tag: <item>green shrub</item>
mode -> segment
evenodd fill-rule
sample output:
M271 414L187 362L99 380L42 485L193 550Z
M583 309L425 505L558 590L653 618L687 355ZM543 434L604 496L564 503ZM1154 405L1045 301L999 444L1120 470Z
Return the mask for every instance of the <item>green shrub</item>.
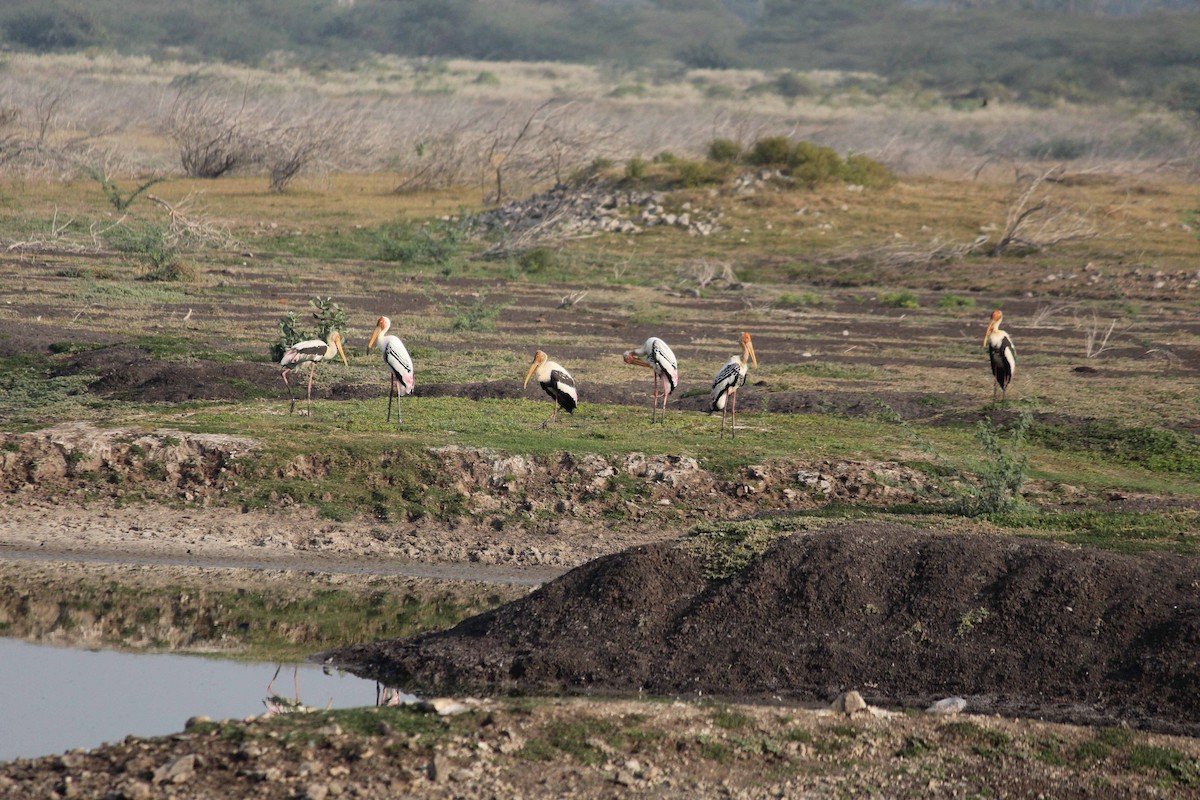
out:
M559 257L558 252L547 247L537 247L518 255L518 264L522 271L529 274L536 274L557 268L559 264Z
M149 281L190 281L196 279L195 269L181 261L178 247L166 227L152 223L146 223L140 226L132 227L120 226L112 229L107 236L107 240L118 252L142 262L144 268L138 279Z
M277 338L271 347L272 361L279 362L287 348L298 342L314 339L327 340L330 333L335 330L344 333L349 328L349 315L330 297L313 296L308 302L315 325L313 329L301 329L296 314L291 310L277 320Z
M784 167L790 164L794 148L789 138L781 136L774 136L757 139L746 157L748 163L761 166L775 166Z
M988 420L981 421L977 428L977 436L987 457L984 461L979 462L976 468L978 486L971 489L969 495L961 499L952 509L958 513L971 517L1008 512L1018 507L1021 503L1020 492L1027 472L1027 458L1022 451L1026 435L1032 422L1032 414L1026 409L1020 415L1008 435L1008 443L1003 442L1000 434Z
M810 80L791 71L780 74L774 81L774 89L776 93L783 97L790 99L814 94L816 90L815 84Z
M638 156L634 156L627 162L625 170L625 176L630 179L636 180L644 177L648 166L646 161Z
M831 148L804 141L796 143L789 158L788 163L792 177L798 182L813 186L834 178L842 177L844 166L840 156Z
M676 175L681 186L691 188L722 183L730 177L732 165L716 162L678 159L673 165Z
M951 295L945 295L938 300L937 307L943 309L968 309L976 307L976 302L974 298Z
M884 305L897 308L915 309L920 307L919 297L913 292L906 290L892 292L882 292L877 295L877 301Z
M716 162L733 163L741 159L743 152L742 146L732 139L724 138L719 138L711 141L708 146L707 153L709 159Z
M860 185L872 188L882 188L893 185L896 181L896 177L892 171L879 162L869 157L858 154L851 154L846 158L841 171L841 176L847 183Z

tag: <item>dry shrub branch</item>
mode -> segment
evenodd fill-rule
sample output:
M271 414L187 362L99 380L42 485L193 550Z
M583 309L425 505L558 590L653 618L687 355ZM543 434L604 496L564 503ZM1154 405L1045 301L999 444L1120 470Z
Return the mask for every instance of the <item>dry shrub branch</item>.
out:
M1033 178L1016 197L1009 207L1002 235L987 253L993 257L1011 249L1038 251L1066 242L1097 238L1099 231L1089 214L1055 200L1046 188L1046 183L1056 178L1062 170L1056 166Z

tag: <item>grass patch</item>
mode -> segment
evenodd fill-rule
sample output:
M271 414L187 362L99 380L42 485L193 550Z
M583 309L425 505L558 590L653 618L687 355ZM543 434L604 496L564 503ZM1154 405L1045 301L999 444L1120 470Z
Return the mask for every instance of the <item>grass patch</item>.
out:
M1191 433L1147 426L1127 427L1113 421L1095 420L1081 426L1038 422L1031 425L1028 435L1030 440L1053 450L1087 453L1102 459L1139 467L1156 472L1180 473L1200 476L1200 438Z
M795 517L783 517L736 521L704 522L697 525L681 546L703 559L705 576L711 579L725 578L741 571L756 560L779 538L790 534L803 525L798 525Z
M614 737L618 731L616 724L610 720L586 716L568 721L557 721L548 725L545 732L547 743L556 750L566 753L580 763L586 765L597 766L603 763L606 757L604 751L594 743L597 739L606 741Z
M920 307L920 303L918 295L914 292L905 290L899 291L881 292L876 295L876 301L882 305L895 308L908 309L915 309Z
M1146 745L1133 745L1127 755L1127 764L1133 771L1156 773L1166 784L1190 787L1200 786L1200 759L1195 759L1174 748Z
M1018 530L1055 532L1058 538L1068 542L1122 552L1139 552L1149 550L1168 550L1184 554L1200 554L1200 542L1192 534L1200 523L1200 513L1194 509L1131 511L1079 510L1043 510L1026 509L1014 512L990 515L988 521L1006 528Z

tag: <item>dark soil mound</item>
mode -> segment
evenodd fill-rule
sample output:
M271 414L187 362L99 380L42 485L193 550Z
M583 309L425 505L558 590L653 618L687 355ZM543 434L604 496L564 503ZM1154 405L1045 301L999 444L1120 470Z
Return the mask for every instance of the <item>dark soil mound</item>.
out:
M956 693L969 699L971 709L1088 723L1124 721L1161 730L1200 734L1200 559L1179 556L1114 554L1004 536L935 534L891 524L855 523L780 539L759 559L730 578L709 580L699 549L684 543L640 547L586 564L524 598L443 632L349 648L326 655L332 662L359 674L417 691L622 692L764 698L827 702L843 690L858 689L874 704L921 705Z
M138 402L180 402L192 400L241 400L258 393L277 390L286 398L286 388L280 379L280 371L276 365L261 363L170 362L155 358L142 348L129 345L117 345L78 353L57 374L95 373L98 377L88 385L88 392ZM314 396L318 395L319 375L314 386ZM298 391L305 391L302 383ZM307 369L302 379L307 380Z

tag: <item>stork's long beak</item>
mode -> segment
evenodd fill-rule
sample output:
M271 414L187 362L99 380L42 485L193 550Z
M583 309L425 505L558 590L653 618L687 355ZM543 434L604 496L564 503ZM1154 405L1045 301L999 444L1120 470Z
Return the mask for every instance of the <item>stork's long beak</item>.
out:
M374 330L368 344L368 350L374 347L375 344L382 331L382 326L377 325Z
M993 318L989 324L988 328L987 328L983 342L983 346L986 347L990 338L998 324L998 320Z
M628 364L640 365L647 367L651 367L651 364L644 360L635 356L633 351L627 351L623 357L624 362Z
M529 368L523 386L523 388L527 387L529 381L538 365L536 358Z
M345 366L348 367L348 363L343 347L340 335L335 341L335 345L338 353L343 361Z
M746 353L749 357L755 367L757 367L757 361L756 356L752 342L748 341L746 343Z

